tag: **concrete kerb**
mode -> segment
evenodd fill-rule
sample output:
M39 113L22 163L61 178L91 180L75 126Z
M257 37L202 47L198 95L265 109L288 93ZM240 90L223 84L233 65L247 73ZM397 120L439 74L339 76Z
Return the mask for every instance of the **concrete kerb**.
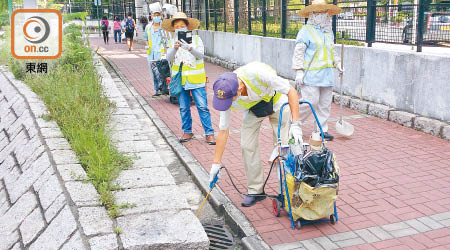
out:
M101 57L110 65L122 80L141 106L146 112L172 149L180 159L183 164L190 173L198 186L203 192L205 194L210 191L208 183L209 175L186 147L179 143L178 139L145 100L138 93L114 63L109 59L99 55ZM218 186L210 194L209 199L218 214L224 216L225 221L236 234L242 238L242 242L245 248L250 250L263 249L271 249L261 238L252 225L245 216L232 202ZM237 67L234 63L233 67Z
M389 106L368 101L356 97L345 95L340 95L339 93L333 92L332 102L339 105L342 101L343 106L350 108L359 112L394 122L403 126L409 127L440 138L450 140L450 124L436 119L424 117L415 114L400 110L397 110ZM240 66L240 65L215 57L205 56L205 61L221 66L230 70L234 70ZM291 85L295 84L291 81L290 81Z

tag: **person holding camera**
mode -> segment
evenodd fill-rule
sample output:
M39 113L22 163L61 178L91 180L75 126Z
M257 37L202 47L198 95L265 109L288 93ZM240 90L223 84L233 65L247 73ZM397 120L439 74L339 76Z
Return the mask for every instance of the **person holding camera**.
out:
M181 79L182 90L179 98L180 112L182 123L183 136L178 140L183 143L192 139L194 135L192 129L192 119L190 110L191 98L191 93L195 102L205 133L206 142L210 145L215 145L214 130L212 126L210 112L207 105L206 82L206 76L203 58L204 56L204 46L200 36L192 34L192 30L197 29L200 23L198 19L192 18L188 18L184 12L176 12L171 19L165 19L162 25L163 29L169 32L174 32L174 39L169 40L169 48L167 54L167 60L173 60L172 69L172 76L176 75L179 71L181 66L182 81Z
M159 2L150 4L150 10L152 14L152 23L149 23L145 28L145 38L147 42L148 40L148 45L146 46L148 63L153 76L153 81L155 93L152 97L159 97L162 93L161 87L163 78L161 79L159 70L161 62L161 58L164 51L163 40L163 36L161 27L162 17L161 15L162 11L161 5L160 6Z

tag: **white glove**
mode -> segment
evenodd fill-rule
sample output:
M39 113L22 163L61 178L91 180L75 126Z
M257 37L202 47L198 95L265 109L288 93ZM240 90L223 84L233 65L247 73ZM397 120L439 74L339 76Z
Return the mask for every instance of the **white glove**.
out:
M148 50L149 48L149 46L145 46L145 50Z
M179 41L180 45L182 46L180 47L186 50L190 51L192 47L193 46L187 43L187 42L182 39L180 40Z
M297 70L296 75L295 82L297 86L299 86L303 84L304 71L302 70Z
M273 150L271 155L269 159L269 163L273 162L275 159L279 154L278 147L276 146Z
M292 123L291 122L289 133L289 138L293 138L294 140L294 144L301 145L303 145L302 135L302 131L301 126L302 125L301 121L296 121Z
M344 70L341 65L340 63L336 65L336 68L339 72L340 73L342 74L344 71Z
M220 174L221 165L219 164L212 164L212 166L210 170L209 183L213 182L214 179L217 174L218 178L216 183L218 183L220 179L220 176L221 172Z

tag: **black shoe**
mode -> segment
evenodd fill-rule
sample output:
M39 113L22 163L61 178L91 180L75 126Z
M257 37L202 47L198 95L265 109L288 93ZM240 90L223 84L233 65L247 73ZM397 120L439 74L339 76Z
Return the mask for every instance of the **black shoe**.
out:
M324 134L324 139L327 141L332 141L334 138L335 137L331 135L327 132L322 133Z
M161 96L161 92L159 90L157 91L156 92L154 95L152 95L153 98L157 98L157 97Z
M256 202L263 200L267 197L265 194L259 194L257 195L248 195L242 200L241 205L244 207L249 207L253 206Z

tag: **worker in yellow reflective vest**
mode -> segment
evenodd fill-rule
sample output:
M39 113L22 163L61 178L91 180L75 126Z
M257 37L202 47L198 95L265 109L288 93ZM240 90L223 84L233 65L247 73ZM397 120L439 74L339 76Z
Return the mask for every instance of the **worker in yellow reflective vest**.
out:
M150 67L150 71L152 72L154 88L155 94L154 92L153 97L157 97L161 95L162 91L161 87L163 86L162 82L166 79L161 79L159 70L161 63L161 59L164 53L163 36L161 26L162 18L161 14L162 10L161 6L158 1L157 3L150 4L150 10L152 14L152 23L149 23L145 28L145 38L148 42L148 46L146 46L148 63Z
M299 11L299 15L308 19L308 23L301 28L298 33L292 61L292 66L296 73L296 88L301 94L302 100L309 101L313 106L323 130L325 139L331 141L334 137L328 133L328 119L330 114L332 97L332 91L334 84L334 67L342 74L343 70L340 65L340 60L334 48L334 41L331 16L340 13L340 8L335 5L326 3L325 0L314 0L312 4ZM311 112L301 112L300 119L303 123L311 113ZM304 111L310 109L306 105L299 107ZM317 125L315 130L318 131Z
M184 12L176 12L172 18L164 21L162 25L164 30L175 33L174 38L169 41L169 47L167 55L167 60L172 61L172 76L178 73L181 67L182 81L181 79L182 90L178 100L180 107L180 112L182 123L183 134L179 140L181 143L186 142L192 139L194 135L192 129L192 119L190 110L191 98L191 93L195 102L203 128L205 132L205 141L210 145L215 145L214 130L211 123L211 116L207 105L206 82L206 76L203 58L204 56L204 46L201 38L197 35L193 35L191 31L198 28L200 23L198 19L192 18L188 18ZM183 33L187 41L178 38L179 31Z
M240 204L245 207L253 206L258 201L262 200L266 197L263 193L264 171L260 158L258 146L258 139L261 126L264 119L268 118L272 127L274 148L277 142L277 132L281 107L284 103L289 102L289 107L284 107L280 133L282 145L288 145L289 138L294 138L294 144L303 145L301 125L299 118L299 100L297 91L290 85L288 80L278 76L275 70L268 65L258 62L253 62L239 68L233 72L228 72L219 76L214 85L213 107L220 112L219 132L212 166L210 170L210 183L219 172L222 158L229 135L230 110L244 110L241 131L241 142L242 156L247 179L248 194Z

